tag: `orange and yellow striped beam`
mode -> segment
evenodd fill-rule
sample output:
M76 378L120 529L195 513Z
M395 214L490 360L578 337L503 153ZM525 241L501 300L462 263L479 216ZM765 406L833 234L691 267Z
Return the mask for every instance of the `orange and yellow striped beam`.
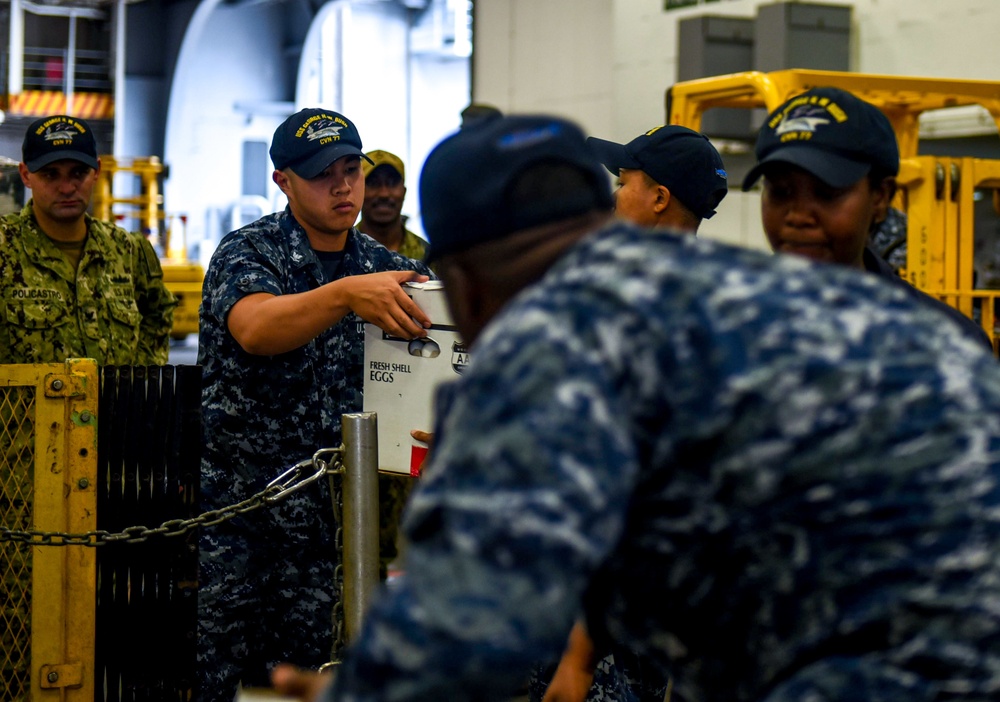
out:
M67 101L65 93L54 91L23 91L22 93L9 95L7 102L7 111L10 116L38 117L56 114L65 114L67 110ZM114 99L112 95L101 93L77 92L73 94L72 115L86 119L111 119L114 115Z

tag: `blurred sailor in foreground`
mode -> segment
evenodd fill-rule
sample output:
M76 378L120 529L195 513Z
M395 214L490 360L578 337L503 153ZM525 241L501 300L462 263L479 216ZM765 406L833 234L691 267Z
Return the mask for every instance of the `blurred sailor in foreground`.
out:
M997 699L1000 694L1000 608L995 606L1000 567L1000 369L990 354L946 317L901 288L860 272L611 222L608 183L576 126L554 117L506 117L463 130L440 144L428 158L421 179L422 217L456 322L476 358L459 381L441 394L434 452L403 520L409 544L404 577L376 601L323 700L501 700L518 690L536 661L558 656L570 626L580 614L598 648L621 643L657 662L674 680L674 701ZM286 693L317 681L291 667L279 667L272 679Z

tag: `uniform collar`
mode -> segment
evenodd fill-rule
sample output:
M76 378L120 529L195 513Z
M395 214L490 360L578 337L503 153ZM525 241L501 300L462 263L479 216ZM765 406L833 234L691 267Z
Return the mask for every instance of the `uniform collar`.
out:
M865 246L863 253L863 263L864 269L868 272L877 274L884 277L896 277L896 273L890 264L883 259L868 246Z
M290 247L296 251L302 253L308 252L312 254L312 258L316 258L315 253L309 241L308 236L305 231L295 218L289 207L285 207L284 213L285 217L280 226L288 237ZM345 257L349 255L356 255L358 251L358 230L353 226L349 229L343 250Z
M314 266L317 279L322 283L321 266L319 259L311 245L305 231L295 218L290 209L287 205L280 226L288 238L289 246L292 251L292 264L299 269ZM358 239L360 234L354 226L348 232L343 251L345 263L349 261L358 259L359 251Z
M42 230L34 216L31 199L20 212L21 224L21 229L19 238L26 254L34 261L66 262L62 253ZM88 214L84 214L87 232L87 236L84 246L84 256L91 260L102 260L108 244L105 240L105 235L100 222Z

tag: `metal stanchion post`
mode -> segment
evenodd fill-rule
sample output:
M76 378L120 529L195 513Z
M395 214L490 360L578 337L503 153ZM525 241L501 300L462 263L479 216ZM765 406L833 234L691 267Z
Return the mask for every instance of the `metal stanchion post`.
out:
M375 412L343 414L342 428L345 451L344 455L343 500L344 616L348 640L352 639L359 631L362 618L378 586L379 580L379 514L377 424Z

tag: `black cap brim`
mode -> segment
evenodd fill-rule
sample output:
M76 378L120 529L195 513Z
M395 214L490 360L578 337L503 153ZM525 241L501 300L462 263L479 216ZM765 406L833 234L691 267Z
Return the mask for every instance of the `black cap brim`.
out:
M332 144L299 163L289 164L288 168L301 178L311 179L321 174L329 165L343 157L354 155L361 157L371 163L371 159L361 150L350 144Z
M91 155L77 151L66 150L64 151L56 151L45 154L25 164L29 172L33 173L50 164L62 160L72 160L80 162L96 170L99 164L97 159Z
M748 191L772 164L783 163L801 168L831 187L838 188L846 188L858 182L870 172L872 164L855 161L825 150L796 145L777 149L759 162L747 175L742 184L742 191Z
M632 157L626 149L625 145L593 137L588 137L586 142L596 157L612 174L618 175L620 168L633 169L642 169L641 164Z

